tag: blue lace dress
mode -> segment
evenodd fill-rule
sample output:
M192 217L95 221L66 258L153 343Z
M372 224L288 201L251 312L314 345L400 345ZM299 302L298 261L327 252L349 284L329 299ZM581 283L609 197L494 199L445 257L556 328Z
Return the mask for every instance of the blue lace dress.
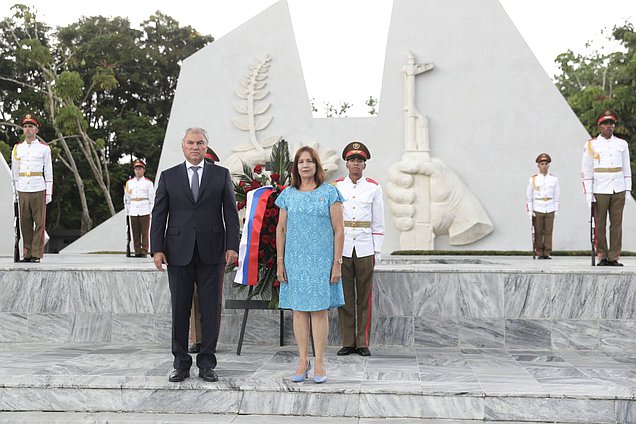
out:
M334 237L330 214L330 206L335 202L345 201L337 188L324 182L312 192L302 192L292 187L285 189L276 200L276 205L287 211L287 226L284 259L288 282L280 284L279 307L281 308L303 311L318 311L338 307L345 304L341 280L335 284L330 283L331 270L333 265L334 245Z

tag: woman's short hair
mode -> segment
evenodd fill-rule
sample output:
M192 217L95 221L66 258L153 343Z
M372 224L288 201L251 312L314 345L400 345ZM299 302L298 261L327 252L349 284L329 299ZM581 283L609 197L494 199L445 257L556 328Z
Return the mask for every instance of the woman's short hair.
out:
M302 147L296 152L292 166L291 172L292 176L291 185L297 189L300 189L301 179L300 174L298 170L298 164L301 154L305 152L309 153L313 162L315 163L316 167L316 171L314 175L314 180L317 187L321 185L325 180L326 176L320 160L320 158L316 150L309 146Z

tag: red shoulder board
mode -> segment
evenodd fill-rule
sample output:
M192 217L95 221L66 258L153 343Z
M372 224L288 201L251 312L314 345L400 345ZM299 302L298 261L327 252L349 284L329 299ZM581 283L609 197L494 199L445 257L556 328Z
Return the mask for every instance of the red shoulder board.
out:
M334 180L334 183L340 182L344 181L345 178L343 177L341 178L337 178L339 179Z
M539 173L532 175L532 177L536 177L538 174Z
M154 182L150 179L146 177L144 177L144 179L152 183Z
M39 141L39 143L48 147L49 147L49 144L43 141Z
M128 179L127 182L135 179L135 177L132 177Z
M372 183L376 185L379 185L379 183L372 179L368 177L366 177L366 181Z

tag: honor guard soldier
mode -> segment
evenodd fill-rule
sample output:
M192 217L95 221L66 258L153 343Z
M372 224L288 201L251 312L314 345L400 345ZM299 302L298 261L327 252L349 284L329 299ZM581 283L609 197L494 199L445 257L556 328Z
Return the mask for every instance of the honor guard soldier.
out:
M146 165L142 160L136 160L133 165L134 172L135 176L126 182L124 192L124 202L127 215L130 222L134 247L135 257L145 258L148 253L148 235L150 220L150 215L154 204L155 196L155 191L153 181L144 177Z
M334 184L344 197L343 209L345 229L342 269L342 278L345 301L345 305L338 309L342 343L342 347L337 354L341 356L356 353L362 356L370 356L369 346L372 310L373 267L380 261L384 234L384 215L383 196L381 186L371 178L362 177L367 162L371 156L366 146L357 140L348 144L343 150L342 157L346 162L348 176L337 180Z
M617 114L610 110L606 110L596 120L600 134L586 143L583 152L581 172L586 199L589 206L595 201L595 211L598 251L601 258L597 266L623 266L618 261L621 252L622 238L622 220L626 193L632 190L629 147L626 141L613 135L617 121ZM606 225L608 213L610 221L610 244L608 249L606 233Z
M23 237L23 258L20 262L39 262L43 256L45 237L46 205L51 202L53 189L53 176L51 150L48 144L37 139L40 123L32 114L27 114L21 119L21 123L25 140L15 145L12 152L12 179L14 195L17 199L19 204L20 227Z
M551 157L546 153L542 153L535 159L540 173L531 176L528 182L526 197L526 209L533 222L535 238L534 241L534 249L539 259L551 259L552 247L552 236L554 220L558 212L560 203L560 190L558 178L548 172L551 161Z
M199 303L198 294L195 287L193 294L193 300L190 318L190 337L192 341L192 344L189 348L188 353L198 353L200 352L202 336L201 331ZM204 156L204 161L212 163L219 162L219 157L209 146Z

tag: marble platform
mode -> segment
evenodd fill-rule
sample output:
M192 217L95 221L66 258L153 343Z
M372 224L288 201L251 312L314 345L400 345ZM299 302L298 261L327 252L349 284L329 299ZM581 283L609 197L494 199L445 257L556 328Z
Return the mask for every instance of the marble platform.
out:
M556 258L551 261L534 261L527 257L414 257L388 258L375 271L372 358L335 356L338 346L337 317L333 314L327 358L328 384L292 384L288 378L297 359L293 346L278 347L278 313L271 311L251 311L242 356L234 354L242 311L224 310L219 356L219 383L206 383L194 376L182 384L171 384L166 379L171 369L170 338L170 303L166 274L155 271L150 260L111 255L47 255L41 264L14 264L9 257L0 260L0 412L14 417L40 411L97 414L96 422L104 422L103 414L213 414L217 417L258 416L336 417L358 421L387 418L452 423L501 422L636 423L636 289L634 279L636 258L624 258L625 268L591 268L588 258ZM224 299L245 297L226 280ZM291 319L287 319L285 333L292 344Z
M546 349L596 350L609 352L636 351L636 257L623 257L624 267L591 267L587 257L555 257L552 261L534 260L528 257L441 257L389 257L376 270L375 277L371 339L373 344L441 348ZM18 343L36 340L42 343L164 343L170 339L170 298L166 274L155 270L150 259L126 258L122 255L47 255L40 264L14 264L10 258L0 258L0 342ZM246 343L278 344L279 314L274 311L251 311L245 338ZM227 344L237 343L242 310L224 310L220 341ZM224 289L224 299L244 298L247 292L238 290L228 276ZM332 310L329 340L331 345L339 345L337 313ZM291 319L286 319L285 332L287 340L293 341Z
M325 361L329 379L327 383L318 385L309 380L299 384L288 380L298 360L294 349L248 345L241 356L235 355L233 345L219 346L217 371L220 379L218 383L206 383L197 377L195 367L192 377L181 383L168 383L167 376L172 369L168 344L89 345L59 344L4 343L0 347L0 410L5 412L68 411L95 413L176 414L273 415L355 418L417 418L452 423L501 422L633 423L636 419L636 356L634 352L606 353L595 351L574 351L390 347L374 347L370 359L357 356L339 357L335 355L337 347L328 347Z

